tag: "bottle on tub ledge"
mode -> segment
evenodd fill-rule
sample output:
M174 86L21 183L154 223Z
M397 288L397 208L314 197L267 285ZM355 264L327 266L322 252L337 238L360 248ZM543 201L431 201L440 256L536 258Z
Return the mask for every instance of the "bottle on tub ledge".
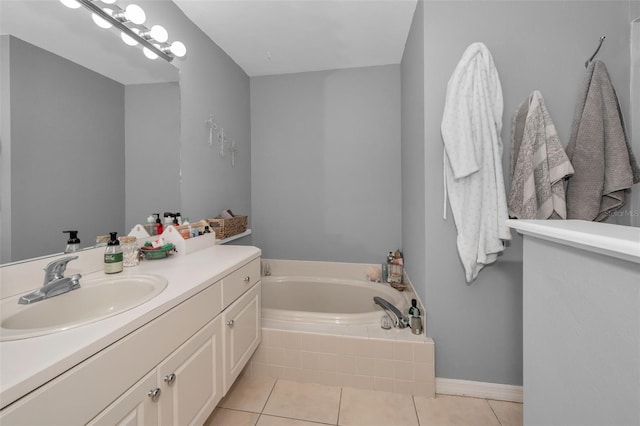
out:
M117 238L117 232L110 232L110 240L108 241L104 256L104 273L109 274L118 273L123 271L123 253L119 242Z
M420 309L417 306L417 300L412 298L411 305L408 311L408 315L410 319L410 326L412 333L418 335L422 333L423 329L422 318Z

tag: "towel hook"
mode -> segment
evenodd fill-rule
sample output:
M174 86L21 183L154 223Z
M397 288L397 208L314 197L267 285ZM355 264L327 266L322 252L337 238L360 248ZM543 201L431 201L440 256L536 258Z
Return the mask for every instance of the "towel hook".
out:
M605 37L604 35L599 38L599 43L597 48L593 54L585 63L585 67L588 67L589 65L593 60L601 48L606 36Z

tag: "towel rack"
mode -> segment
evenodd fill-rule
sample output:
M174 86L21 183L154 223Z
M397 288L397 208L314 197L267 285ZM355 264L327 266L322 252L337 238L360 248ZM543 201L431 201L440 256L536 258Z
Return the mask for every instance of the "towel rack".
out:
M604 35L599 38L599 43L597 48L593 54L585 63L585 67L588 67L589 65L595 57L601 48L606 36L605 37Z

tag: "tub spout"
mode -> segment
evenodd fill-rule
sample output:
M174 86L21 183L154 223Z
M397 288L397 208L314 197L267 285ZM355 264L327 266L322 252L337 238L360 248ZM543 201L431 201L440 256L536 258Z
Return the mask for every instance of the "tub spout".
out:
M376 296L373 299L375 304L376 304L383 308L391 317L394 322L394 327L399 328L406 328L409 322L408 318L403 316L400 310L392 304L386 300L380 297Z

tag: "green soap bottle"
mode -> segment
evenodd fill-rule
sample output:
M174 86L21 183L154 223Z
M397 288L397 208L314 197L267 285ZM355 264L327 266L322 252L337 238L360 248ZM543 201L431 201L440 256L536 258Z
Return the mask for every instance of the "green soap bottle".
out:
M110 240L108 241L104 256L104 273L110 274L122 272L123 268L123 254L118 240L116 237L118 232L110 232Z
M421 313L418 307L417 306L417 301L416 299L412 299L411 304L413 305L409 308L408 313L411 316L420 316Z

